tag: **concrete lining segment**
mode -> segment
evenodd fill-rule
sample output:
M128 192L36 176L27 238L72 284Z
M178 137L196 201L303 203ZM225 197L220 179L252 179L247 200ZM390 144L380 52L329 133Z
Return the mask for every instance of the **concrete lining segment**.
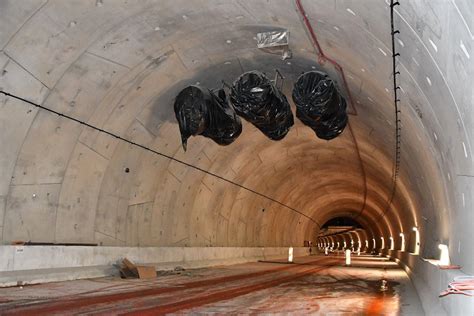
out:
M134 262L155 266L157 270L172 270L178 266L186 268L198 268L219 265L225 265L262 260L288 259L288 248L280 247L207 247L203 248L195 247L92 247L70 246L0 246L0 286L15 286L19 284L31 284L98 277L113 275L118 275L118 270L113 266L126 257ZM309 248L301 247L294 247L294 256L303 256L309 254Z
M138 143L129 139L120 136L111 132L89 124L79 118L65 114L63 112L54 110L42 105L33 103L33 102L7 92L0 91L0 93L6 96L29 104L51 114L55 114L69 121L69 123L74 122L82 126L85 126L93 130L115 138L123 142L136 147L142 149L171 160L186 167L193 168L206 174L250 192L261 197L269 200L289 210L297 213L312 221L319 227L321 227L319 223L309 216L296 209L260 192L254 190L243 185L189 163L185 162L152 149L142 144L147 142L145 142L138 140ZM136 205L132 203L128 205L130 206ZM141 123L140 128L145 126ZM56 127L56 131L61 128ZM132 131L137 130L134 127ZM94 174L98 174L97 170ZM24 176L27 172L23 172ZM99 172L99 176L103 173ZM66 169L70 167L67 165ZM61 240L67 240L66 238ZM68 164L71 159L69 159ZM79 94L80 88L78 92Z

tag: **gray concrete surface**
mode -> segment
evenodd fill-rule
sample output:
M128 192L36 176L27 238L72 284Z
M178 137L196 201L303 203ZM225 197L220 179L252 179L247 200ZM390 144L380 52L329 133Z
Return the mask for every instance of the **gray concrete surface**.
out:
M128 259L137 264L143 264L155 266L156 270L173 270L177 267L186 268L198 268L221 265L228 265L249 262L255 262L259 260L288 260L289 247L152 247L120 247L52 246L0 246L0 287L9 287L21 285L109 276L115 276L119 275L118 267L124 258ZM303 247L294 247L293 252L294 257L300 257L309 255L309 248ZM317 250L313 249L313 254Z
M247 186L313 217L316 223L280 205L179 164L132 147L117 140L9 98L0 97L0 239L5 245L16 239L40 242L93 242L103 246L254 247L302 246L304 240L317 240L319 225L336 216L357 216L370 238L394 237L399 248L399 232L405 232L408 247L413 247L412 227L419 227L421 234L421 257L437 258L439 243L448 244L452 263L460 265L463 273L474 274L474 249L472 242L474 179L473 141L474 137L473 79L473 4L470 0L402 1L396 10L395 23L401 32L398 42L402 123L401 174L394 200L386 213L394 154L394 109L392 104L389 12L386 1L309 0L301 1L324 51L343 67L357 115L350 115L350 125L340 137L330 142L318 140L311 130L297 121L285 140L272 142L245 121L242 136L229 147L221 147L202 137L191 138L186 154L181 148L178 129L172 110L173 98L178 90L191 83L217 88L222 78L230 82L244 71L256 69L272 74L276 67L285 75L284 92L290 95L293 82L301 72L314 68L334 73L327 63L320 66L293 0L262 1L105 1L1 0L0 5L0 89L66 113ZM292 60L258 50L254 38L258 32L281 27L289 28ZM348 95L338 77L342 92Z

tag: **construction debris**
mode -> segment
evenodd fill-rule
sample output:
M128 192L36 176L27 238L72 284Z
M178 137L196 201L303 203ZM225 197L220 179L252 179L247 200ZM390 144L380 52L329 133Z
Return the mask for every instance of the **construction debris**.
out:
M121 265L119 269L121 277L126 279L133 278L147 279L156 278L157 274L154 266L136 265L128 259L124 258Z
M440 293L439 297L443 297L452 294L459 294L472 297L474 296L474 276L456 276L458 277L454 277L454 280L448 284L448 288Z
M289 43L289 31L285 29L281 29L283 30L276 30L274 31L257 33L257 47L260 48L265 48L279 46L287 46Z

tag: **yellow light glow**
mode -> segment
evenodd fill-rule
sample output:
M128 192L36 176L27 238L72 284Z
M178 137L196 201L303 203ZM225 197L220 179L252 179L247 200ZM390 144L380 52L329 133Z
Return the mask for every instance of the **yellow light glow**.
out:
M345 252L345 263L346 265L350 265L351 263L351 251L348 249L346 249Z
M405 251L405 237L403 233L404 232L400 233L401 241L401 247L400 249L402 252Z
M415 244L414 253L415 255L419 255L420 249L420 233L417 227L413 227L413 231L415 232Z
M450 261L449 252L448 246L443 244L439 244L438 248L441 250L440 256L439 265L443 266L447 266L450 265Z

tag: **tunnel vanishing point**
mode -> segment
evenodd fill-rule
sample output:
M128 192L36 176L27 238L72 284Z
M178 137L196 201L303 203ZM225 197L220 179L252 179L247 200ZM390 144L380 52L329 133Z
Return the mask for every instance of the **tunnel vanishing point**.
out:
M474 250L472 235L474 224L474 34L474 2L467 0L399 0L300 0L242 1L207 0L139 1L113 0L0 0L0 245L0 286L12 286L110 275L112 264L125 257L165 269L177 262L186 268L232 264L286 256L291 246L296 257L321 252L347 247L393 260L406 271L417 292L425 314L474 315L474 300L466 295L438 296L454 278L474 275ZM174 97L186 86L195 85L215 89L254 69L273 77L277 69L282 75L282 90L295 110L291 95L295 81L304 71L319 70L329 74L347 102L348 123L343 133L329 142L316 137L312 130L295 117L295 124L281 141L270 140L251 124L242 119L242 135L231 144L223 147L204 137L191 137L184 152L173 108ZM287 31L288 43L283 52L257 48L257 33Z

